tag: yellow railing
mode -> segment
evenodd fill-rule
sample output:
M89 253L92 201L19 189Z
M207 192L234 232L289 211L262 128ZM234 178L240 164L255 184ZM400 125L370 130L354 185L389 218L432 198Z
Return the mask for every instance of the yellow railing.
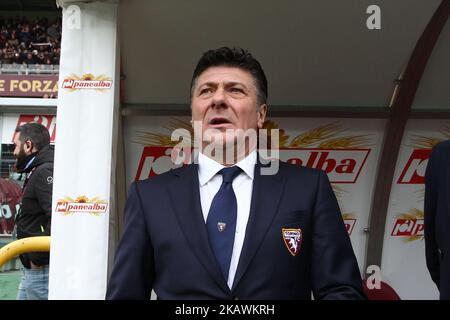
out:
M11 242L0 249L0 267L7 262L16 256L24 253L31 252L45 252L50 250L50 236L40 236L36 237L32 237L24 238Z

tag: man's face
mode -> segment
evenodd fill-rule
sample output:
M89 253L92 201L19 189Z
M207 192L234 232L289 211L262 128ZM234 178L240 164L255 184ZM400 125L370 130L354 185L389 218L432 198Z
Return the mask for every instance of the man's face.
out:
M31 141L25 141L23 144L20 140L20 132L18 132L15 136L13 140L13 142L15 146L13 153L14 157L19 161L24 159L24 158L32 153L32 145Z
M192 122L198 121L202 123L202 135L209 129L215 129L219 130L223 137L226 130L233 129L240 129L244 130L262 128L265 118L267 107L265 104L257 106L257 91L253 77L248 71L236 67L219 66L207 68L197 79L192 94L191 106L192 110Z

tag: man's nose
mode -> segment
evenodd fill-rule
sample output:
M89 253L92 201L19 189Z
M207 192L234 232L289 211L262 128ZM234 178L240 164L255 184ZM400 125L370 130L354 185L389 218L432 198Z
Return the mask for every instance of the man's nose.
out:
M222 88L218 88L220 89L216 90L212 98L212 106L215 107L226 107L226 96L224 91Z

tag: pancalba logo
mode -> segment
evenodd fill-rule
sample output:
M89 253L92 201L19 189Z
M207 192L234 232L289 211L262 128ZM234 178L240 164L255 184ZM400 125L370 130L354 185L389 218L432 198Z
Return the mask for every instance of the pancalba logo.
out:
M75 200L69 197L67 197L58 201L56 207L56 212L65 215L76 213L87 213L93 215L98 216L106 212L108 206L108 202L100 199L96 197L90 199L85 196L78 196Z
M73 74L65 78L62 84L62 89L67 89L70 91L74 91L82 89L90 89L99 91L103 91L111 88L113 82L111 78L103 75L98 76L94 76L93 74L89 73L85 74L81 77Z
M400 214L397 218L392 229L391 236L404 237L404 242L409 242L421 239L423 239L424 235L424 212L418 209L414 208L407 212L409 213Z

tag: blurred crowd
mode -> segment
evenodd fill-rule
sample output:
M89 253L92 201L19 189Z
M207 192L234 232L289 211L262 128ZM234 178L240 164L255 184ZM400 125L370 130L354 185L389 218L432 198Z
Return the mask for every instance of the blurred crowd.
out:
M61 18L51 21L47 18L41 18L31 19L24 17L7 18L0 16L0 62L3 64L21 64L32 65L36 64L47 65L59 65L61 37Z

